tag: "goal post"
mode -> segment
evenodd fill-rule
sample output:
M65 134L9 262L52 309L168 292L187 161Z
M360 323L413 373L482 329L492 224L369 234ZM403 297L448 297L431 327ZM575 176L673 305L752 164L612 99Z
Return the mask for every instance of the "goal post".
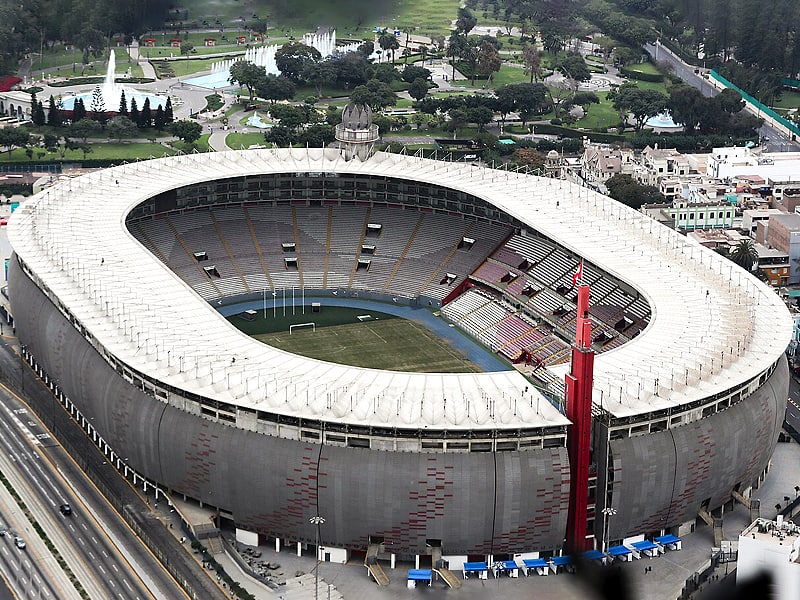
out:
M289 326L289 331L291 336L296 328L310 327L309 326L312 328L312 332L315 333L316 329L316 325L315 322L309 322L307 323L293 324Z

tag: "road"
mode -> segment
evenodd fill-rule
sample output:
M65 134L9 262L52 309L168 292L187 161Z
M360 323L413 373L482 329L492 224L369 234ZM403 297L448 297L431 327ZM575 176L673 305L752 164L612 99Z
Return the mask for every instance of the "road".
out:
M800 433L800 382L796 376L792 375L790 378L789 395L786 409L785 418L786 422L797 432Z
M125 546L112 540L115 528L109 525L108 516L99 507L98 494L78 478L69 477L53 460L67 461L67 457L59 452L59 447L39 421L20 400L6 389L0 387L0 461L4 473L81 583L92 597L144 599L162 597L165 590L173 592L176 586L145 585L138 573L150 579L150 565L133 564L127 559L132 556ZM59 511L59 506L66 502L73 506L73 515L64 517ZM151 594L148 586L161 593ZM53 598L60 598L63 594L55 592ZM27 541L38 534L30 532Z
M651 56L655 62L666 62L673 68L673 72L686 83L700 90L703 95L708 97L716 95L718 91L703 75L703 71L695 72L697 68L684 62L661 44L645 44L644 48ZM760 137L767 140L765 149L769 152L795 152L800 151L800 144L791 140L780 130L766 123L759 130Z

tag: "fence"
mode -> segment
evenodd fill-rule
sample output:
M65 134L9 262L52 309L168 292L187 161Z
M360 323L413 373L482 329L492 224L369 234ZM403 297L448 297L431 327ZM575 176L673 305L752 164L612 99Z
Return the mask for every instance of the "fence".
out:
M760 111L791 131L794 136L800 135L800 127L796 124L788 120L731 82L714 70L709 72L711 77L726 87L733 89L740 93L743 99L754 106Z
M702 588L704 584L710 580L712 576L719 577L715 572L720 565L733 562L734 564L738 559L738 551L731 548L723 548L714 553L711 557L700 570L694 572L686 581L680 595L677 600L690 600L696 592ZM726 577L728 572L726 565Z

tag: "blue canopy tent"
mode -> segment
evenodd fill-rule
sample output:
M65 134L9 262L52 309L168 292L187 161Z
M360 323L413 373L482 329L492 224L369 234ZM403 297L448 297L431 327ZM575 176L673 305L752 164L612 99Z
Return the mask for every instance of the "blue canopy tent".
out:
M649 540L642 540L644 541L634 542L631 545L632 548L639 552L651 557L656 556L661 550L662 552L662 547Z
M523 559L523 563L526 569L531 570L536 570L537 574L542 575L548 575L549 565L547 560L539 558L536 559ZM530 573L526 572L526 576Z
M620 560L627 561L631 560L632 550L622 545L618 545L607 548L607 553L614 559L619 558Z
M607 557L605 553L595 549L596 550L589 550L582 553L582 558L589 561L596 560L604 562Z
M467 579L469 573L477 573L480 579L486 579L488 571L488 566L486 562L464 562L463 565L463 571L464 579Z
M673 550L681 550L681 540L680 538L670 534L654 538L655 542L663 546Z
M411 588L416 587L416 582L426 582L429 587L431 585L432 577L432 570L428 569L409 569L408 574L408 587Z

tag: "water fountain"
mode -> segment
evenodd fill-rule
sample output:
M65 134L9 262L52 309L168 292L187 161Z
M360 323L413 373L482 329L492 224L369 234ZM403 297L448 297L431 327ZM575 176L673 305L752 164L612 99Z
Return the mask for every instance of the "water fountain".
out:
M674 132L683 129L683 124L675 124L669 111L665 111L648 118L645 123L645 126L650 128L657 132Z
M242 57L229 58L212 63L211 70L209 74L185 80L185 83L211 89L224 88L233 86L229 81L230 73L230 67L239 60L244 60L265 68L267 74L280 74L275 61L275 55L281 46L276 44L252 48L248 48ZM336 45L336 31L324 32L326 33L308 33L301 38L301 42L318 50L324 60L335 52L349 52L357 50L361 43L352 43L340 46Z
M105 76L102 85L98 86L102 97L102 102L105 112L118 112L123 91L129 109L131 105L131 101L135 99L137 107L141 110L146 100L150 100L150 109L155 110L160 106L165 106L168 97L140 91L116 82L116 73L115 52L112 48ZM81 99L87 111L91 111L95 92L95 90L61 98L61 108L65 110L73 110L76 100Z

